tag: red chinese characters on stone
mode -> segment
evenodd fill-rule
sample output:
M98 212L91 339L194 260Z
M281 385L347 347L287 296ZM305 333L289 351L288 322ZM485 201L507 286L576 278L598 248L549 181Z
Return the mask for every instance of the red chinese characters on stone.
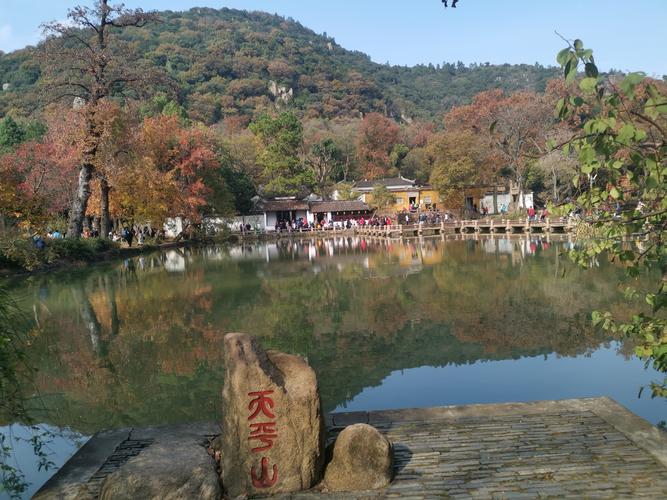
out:
M264 423L250 424L251 430L249 440L258 440L265 445L252 448L251 452L255 453L268 450L273 446L273 440L278 436L275 428L276 422L268 422Z
M255 472L255 466L251 467L251 477L253 485L257 488L267 488L273 486L278 480L278 467L274 464L272 468L273 475L269 480L268 473L268 460L265 456L261 460L261 476L258 478Z
M268 394L273 394L273 390L267 391L249 392L247 396L256 397L248 404L248 409L253 412L248 418L248 420L253 420L262 412L267 418L275 418L275 415L270 411L274 407L274 403L272 399L268 397Z
M274 441L278 436L275 421L271 421L251 422L257 418L265 417L271 419L275 419L275 415L272 410L275 405L274 401L269 395L273 393L273 390L262 391L251 392L247 395L252 398L248 406L250 426L249 442L255 441L255 447L251 448L252 453L258 453L266 451L272 448ZM257 488L268 488L274 485L278 480L278 467L275 463L272 467L272 474L269 479L269 463L267 457L261 457L261 474L258 476L255 470L255 465L251 467L250 473L253 486Z

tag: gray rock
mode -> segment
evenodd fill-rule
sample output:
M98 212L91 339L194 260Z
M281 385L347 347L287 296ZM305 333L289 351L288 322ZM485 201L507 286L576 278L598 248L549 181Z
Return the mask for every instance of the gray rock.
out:
M289 103L293 98L294 93L292 88L288 88L282 84L280 87L276 81L270 80L268 88L270 94L276 98L276 102L281 101L285 104Z
M73 100L72 105L72 109L77 110L79 110L85 107L86 102L83 98L79 97L75 97Z
M388 486L392 479L393 465L393 444L375 428L366 424L354 424L343 429L337 438L333 447L333 454L331 462L326 466L324 481L325 487L331 491L353 491L379 489Z
M324 427L315 373L309 365L300 357L275 351L264 351L255 338L242 334L231 333L225 336L225 377L223 393L223 445L221 465L223 487L231 498L241 495L264 495L293 492L309 489L321 479L323 463Z
M122 467L105 478L101 488L100 499L116 500L121 499L220 499L223 495L214 459L207 453L204 437L181 429L170 432L156 432L157 440L139 454L126 462Z

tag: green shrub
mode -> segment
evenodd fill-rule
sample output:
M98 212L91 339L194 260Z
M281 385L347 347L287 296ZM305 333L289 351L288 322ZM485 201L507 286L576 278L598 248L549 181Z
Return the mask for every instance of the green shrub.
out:
M0 239L0 266L10 268L22 268L28 270L33 270L44 266L51 262L54 257L52 252L47 248L41 250L37 249L31 239L25 237L15 236L5 236Z
M73 240L67 239L45 240L46 246L42 249L38 249L30 238L23 235L8 235L0 237L0 267L8 268L23 269L30 271L45 267L59 260L84 261L92 261L97 259L100 254L119 248L118 244L108 240L98 239L85 239Z
M47 240L47 248L55 253L58 259L80 260L87 261L95 260L100 254L110 250L119 248L118 244L107 240L94 238L96 239L69 239Z

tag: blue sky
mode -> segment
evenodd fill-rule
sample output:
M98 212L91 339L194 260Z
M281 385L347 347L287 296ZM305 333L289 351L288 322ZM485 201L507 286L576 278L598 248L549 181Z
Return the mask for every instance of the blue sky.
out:
M326 32L345 48L363 51L378 62L404 65L450 62L533 63L554 64L556 53L564 44L554 33L555 29L568 38L582 38L587 46L594 49L599 66L603 69L613 68L630 71L642 70L657 77L667 73L667 39L664 34L667 17L667 0L460 0L457 9L444 9L439 0L125 0L126 5L147 9L184 10L195 6L226 7L266 11L291 17L319 33ZM91 0L0 0L0 50L9 51L39 41L39 26L42 22L64 18L68 8L78 4L87 4Z

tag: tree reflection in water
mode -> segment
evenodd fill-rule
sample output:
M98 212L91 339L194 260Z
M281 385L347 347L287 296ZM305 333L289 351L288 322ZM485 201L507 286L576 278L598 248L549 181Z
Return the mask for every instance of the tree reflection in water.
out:
M151 425L219 418L224 332L241 331L260 336L265 346L306 356L318 374L326 412L347 403L366 388L379 385L391 372L417 367L469 365L481 360L509 360L529 356L590 354L610 339L590 328L589 312L599 308L630 314L616 286L623 270L602 262L596 271L581 272L560 254L570 243L566 240L529 235L519 237L458 237L392 242L354 238L283 240L275 243L171 250L81 270L38 275L14 284L11 292L41 327L35 329L26 353L29 364L39 368L33 380L41 396L39 405L25 404L39 421L89 435L102 428ZM443 404L440 395L426 404ZM394 405L401 406L401 393L396 393ZM614 380L608 382L613 397Z

